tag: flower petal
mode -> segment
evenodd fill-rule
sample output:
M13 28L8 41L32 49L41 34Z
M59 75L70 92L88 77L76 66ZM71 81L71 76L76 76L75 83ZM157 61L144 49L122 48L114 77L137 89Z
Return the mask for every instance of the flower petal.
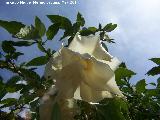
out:
M87 84L91 87L96 90L106 90L106 83L114 76L114 72L110 67L109 65L104 63L97 60L93 57L91 57L89 58L84 60L84 61L86 65L86 66L83 71L84 79L82 79L83 82Z
M87 53L97 58L98 59L110 61L110 60L112 57L102 46L100 42L100 40L99 36L81 36L77 33L69 46L69 50L70 49L73 51L78 52L82 54Z
M120 64L121 62L115 57L114 57L110 60L112 61L99 60L99 61L109 65L112 70L115 71Z
M119 97L123 97L123 95L121 91L119 89L117 85L115 80L115 76L113 76L112 79L107 82L106 87L109 92L115 95L118 95Z
M89 102L97 102L105 98L112 98L113 97L112 94L111 94L107 91L97 91L93 88L92 88L83 82L82 82L80 86L80 95L82 99L83 100Z

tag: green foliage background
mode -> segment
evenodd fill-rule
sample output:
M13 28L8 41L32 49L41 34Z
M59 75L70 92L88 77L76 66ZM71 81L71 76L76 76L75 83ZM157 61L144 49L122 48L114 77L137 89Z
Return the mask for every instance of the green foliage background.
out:
M73 24L68 18L62 16L56 15L47 15L47 16L51 22L51 24L47 29L43 23L36 15L34 25L27 26L20 22L14 21L10 21L0 20L0 26L10 33L17 40L2 40L1 46L0 57L0 69L6 69L16 74L8 80L4 79L0 75L0 109L9 107L9 111L4 111L0 110L0 120L5 120L24 119L18 114L25 109L30 109L32 115L32 119L39 120L39 107L40 103L39 100L52 84L54 84L52 80L46 80L43 75L42 77L34 71L39 66L45 65L49 59L55 52L52 48L46 48L45 45L47 41L54 40L54 37L57 35L58 31L63 30L64 34L61 36L60 41L66 39L67 39L68 43L67 47L70 43L78 31L82 36L87 36L91 34L99 34L100 36L102 46L108 51L107 47L105 42L114 43L114 39L111 39L108 35L108 33L114 30L118 25L110 23L102 27L100 23L98 27L84 27L85 21L82 15L79 12L75 21ZM92 105L86 102L77 100L77 104L81 112L75 116L75 120L160 120L160 78L157 79L157 83L152 83L146 84L145 79L140 80L134 85L130 83L130 80L133 75L136 75L136 73L128 69L124 62L119 67L115 72L116 77L116 81L120 89L123 93L126 99L118 98L109 99L105 99L99 102L99 104ZM17 63L18 57L25 54L17 50L18 47L29 47L36 44L39 50L44 53L43 56L38 56L30 61L28 61L21 63ZM145 74L148 75L154 76L160 74L160 58L151 58L150 60L156 64L156 66L152 68ZM59 109L59 105L54 105L53 110L53 118L57 120L61 119L60 118ZM18 92L22 95L18 98L3 98L8 93L13 93ZM151 90L146 86L152 85ZM42 39L46 35L46 40ZM28 107L26 108L26 104Z

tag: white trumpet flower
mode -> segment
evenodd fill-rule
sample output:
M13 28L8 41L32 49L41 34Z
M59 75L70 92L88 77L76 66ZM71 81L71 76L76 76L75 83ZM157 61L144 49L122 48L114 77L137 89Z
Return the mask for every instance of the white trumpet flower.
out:
M114 72L114 71L119 64L120 63L118 59L113 57L106 51L104 49L101 45L100 40L98 36L81 36L77 34L71 43L68 48L63 48L56 53L46 66L45 76L48 78L54 79L56 81L55 86L57 88L59 96L61 96L68 99L71 98L81 99L88 102L96 102L101 100L104 98L113 97L116 95L122 97L123 95L119 89L115 81Z
M118 59L113 57L101 46L100 39L98 36L81 36L77 34L76 35L72 41L68 48L63 47L56 53L54 55L49 61L45 69L45 76L47 79L51 79L55 80L55 87L58 92L57 98L62 99L78 99L94 103L99 101L105 98L111 98L116 96L121 97L123 97L123 95L119 89L115 81L115 78L114 71L116 68L120 63Z

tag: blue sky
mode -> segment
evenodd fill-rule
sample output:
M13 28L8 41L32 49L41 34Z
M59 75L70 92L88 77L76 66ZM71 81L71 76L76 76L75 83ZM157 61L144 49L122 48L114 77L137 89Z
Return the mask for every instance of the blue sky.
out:
M132 80L133 83L145 77L144 74L155 64L147 60L150 58L155 57L159 57L160 55L159 32L160 34L160 16L158 15L160 10L160 1L158 0L98 0L77 0L77 5L20 5L6 5L4 1L10 1L8 0L4 0L0 2L0 19L9 20L17 20L29 25L34 23L34 17L36 16L40 17L43 22L48 26L50 23L46 16L48 14L57 14L65 16L69 18L74 21L78 12L79 11L85 18L87 26L98 26L99 23L102 23L104 25L111 22L118 24L118 28L114 31L109 34L113 39L114 37L116 44L109 45L109 50L113 56L117 57L122 61L126 62L127 66L131 69L138 73ZM24 48L18 49L26 52L26 57L20 58L19 61L24 61L28 59L32 59L32 58L43 54L38 52L37 48L34 46L29 49ZM12 39L10 35L4 30L0 28L0 40L8 39ZM55 48L57 49L61 43L55 41L48 43L47 47ZM1 74L6 78L8 78L8 74L3 70L1 70ZM151 77L146 77L147 81L155 81L155 79ZM48 2L49 1L51 2L56 0L42 0ZM11 1L17 1L19 0L9 0ZM25 1L32 1L30 0L22 0Z

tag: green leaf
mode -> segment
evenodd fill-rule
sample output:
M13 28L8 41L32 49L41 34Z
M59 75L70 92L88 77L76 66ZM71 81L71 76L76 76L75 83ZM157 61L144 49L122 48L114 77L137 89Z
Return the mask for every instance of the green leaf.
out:
M150 58L152 59L148 59L152 61L158 65L160 65L160 58Z
M22 69L20 69L21 73L25 76L28 86L29 85L33 87L39 87L40 80L40 76L35 72L29 69L20 68Z
M35 18L35 27L39 32L39 34L41 37L45 35L46 30L45 26L37 16Z
M8 98L6 99L5 99L1 101L0 100L0 104L3 104L3 106L1 106L1 108L6 107L8 107L16 104L17 103L17 99L13 98Z
M40 57L35 58L30 61L25 65L27 66L40 66L46 64L48 61L48 57L44 56L40 56Z
M33 86L29 85L24 85L20 92L21 95L22 93L22 97L26 95L25 94L29 93L28 92L28 91L33 90Z
M77 22L73 24L72 29L74 34L75 34L80 30L80 26Z
M70 30L72 28L72 24L71 21L67 18L62 16L56 15L47 15L47 16L50 20L52 23L58 23L59 24L59 28L67 30Z
M9 33L14 35L19 32L21 28L25 26L25 25L20 22L14 21L9 21L11 22L7 21L0 20L0 27L2 27L8 31Z
M15 76L11 77L7 82L6 85L15 85L17 82L21 80L21 77L19 76Z
M10 41L3 41L2 43L2 47L3 51L7 53L11 53L15 52L16 49L14 48Z
M20 29L20 33L19 31L14 37L18 38L19 39L30 40L39 39L40 37L39 32L36 28L35 30L35 27L31 25L32 26L26 26Z
M24 46L30 46L34 44L35 42L24 41L20 41L14 42L16 41L10 41L14 47L15 46L21 47Z
M40 51L45 52L45 48L43 47L42 46L40 42L39 41L37 45Z
M46 35L48 40L52 40L57 33L58 33L59 29L59 23L57 23L52 25L48 28L48 29L46 33Z
M8 92L4 89L0 89L0 102L1 100L7 93Z
M24 84L16 84L14 85L9 85L5 87L7 88L5 88L7 92L12 93L14 93L23 89L25 86Z
M144 92L146 90L145 86L146 88L146 84L145 79L141 79L143 80L138 81L136 85L135 84L136 90L139 94L140 93Z
M136 74L137 73L135 73L132 71L126 68L120 67L115 71L115 75L116 81L126 78L130 78L132 76Z
M147 89L146 93L147 91L147 94L146 95L150 97L153 96L157 96L159 93L160 92L156 89Z
M145 74L150 75L152 76L160 74L160 66L155 66L157 67L154 67Z
M100 113L102 117L103 115L103 120L130 120L128 114L127 116L128 112L128 107L125 101L117 98L113 99L105 99L101 101L99 105L95 105L97 106L97 111L99 115Z
M109 32L113 31L117 26L117 24L114 24L110 23L106 25L103 29L104 31Z
M84 17L78 12L77 16L77 20L76 21L79 25L83 27L85 23Z
M61 114L60 108L57 102L53 105L52 114L51 113L52 117L51 120L61 120L61 116L60 112Z
M19 56L24 55L23 53L19 52L14 52L12 55L12 59L13 59L17 60Z
M150 82L152 83L148 83L151 84L149 85L156 86L156 83Z
M95 27L88 27L88 31L89 30L95 33L97 30L97 28Z
M85 29L80 31L80 35L85 36L92 35L90 34L94 34L96 33L88 29Z
M131 91L132 92L130 88L128 87L122 87L121 91L124 93L131 93L132 95ZM123 86L127 84L124 80L123 82L125 82L120 85L124 85ZM117 84L119 85L118 82ZM122 81L122 80L121 79L121 81Z

